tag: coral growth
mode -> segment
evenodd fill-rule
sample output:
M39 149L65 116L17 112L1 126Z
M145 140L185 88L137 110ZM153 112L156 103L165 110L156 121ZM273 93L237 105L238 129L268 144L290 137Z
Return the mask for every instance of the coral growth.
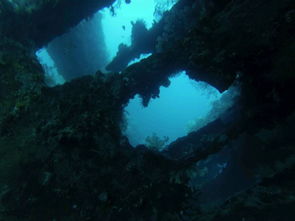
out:
M162 138L161 138L155 133L152 134L154 135L146 137L146 146L150 149L154 150L155 151L160 151L164 150L164 149L166 145L169 140L169 137L165 136Z

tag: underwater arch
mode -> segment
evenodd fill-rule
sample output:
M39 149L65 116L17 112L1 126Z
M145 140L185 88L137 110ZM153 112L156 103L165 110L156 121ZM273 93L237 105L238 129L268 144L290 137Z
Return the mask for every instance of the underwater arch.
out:
M204 126L208 123L214 120L233 104L233 101L236 94L233 89L221 93L215 88L204 82L199 82L192 80L187 76L185 70L170 77L169 79L171 83L168 87L160 87L160 91L159 98L155 98L150 100L147 107L143 107L142 100L138 94L132 99L130 99L128 104L125 108L125 119L127 126L125 125L123 133L127 136L132 146L136 146L142 144L149 145L149 138L158 138L161 140L165 140L165 146L179 138L185 136L189 133L198 129ZM225 102L220 101L226 96L229 97ZM218 112L216 108L218 104L219 106Z

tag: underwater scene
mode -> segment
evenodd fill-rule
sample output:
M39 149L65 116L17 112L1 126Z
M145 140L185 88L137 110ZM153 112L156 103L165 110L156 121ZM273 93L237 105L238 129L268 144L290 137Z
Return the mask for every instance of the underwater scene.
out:
M0 0L0 221L295 221L295 77L295 0Z

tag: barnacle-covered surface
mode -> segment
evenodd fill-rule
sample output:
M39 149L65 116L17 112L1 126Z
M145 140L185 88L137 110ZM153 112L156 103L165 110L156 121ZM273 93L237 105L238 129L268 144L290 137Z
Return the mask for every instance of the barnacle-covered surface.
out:
M219 220L293 220L295 199L294 178L294 100L289 98L293 94L295 65L294 46L294 15L295 5L293 0L240 0L236 1L224 0L198 1L180 0L165 21L167 27L157 42L159 49L150 57L123 70L121 74L113 73L107 75L99 72L92 76L83 77L50 89L44 84L42 69L34 56L36 48L43 46L56 36L63 33L81 20L112 1L71 1L67 0L47 1L1 1L0 6L0 164L0 220L45 220L117 220ZM121 134L123 107L136 94L142 95L144 105L148 104L150 98L158 96L160 85L169 86L168 77L180 70L186 70L191 78L205 81L222 91L226 90L235 80L239 82L241 94L237 102L225 115L199 130L170 144L165 151L160 152L141 146L132 149L126 137ZM216 177L205 179L210 157L226 149L230 151L229 162L223 173ZM174 19L183 21L195 19L179 36L179 26ZM241 187L232 192L228 187L237 185ZM200 161L205 168L198 168Z

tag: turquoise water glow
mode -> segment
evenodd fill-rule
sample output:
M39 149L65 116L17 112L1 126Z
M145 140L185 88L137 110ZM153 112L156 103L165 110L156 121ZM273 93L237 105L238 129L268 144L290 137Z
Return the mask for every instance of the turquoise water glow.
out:
M178 0L133 0L128 4L123 1L118 1L114 3L114 14L110 8L106 8L100 12L103 14L102 24L103 30L105 37L105 42L108 49L110 60L115 56L118 50L118 46L122 43L129 45L131 44L131 38L132 22L136 22L138 20L143 20L145 23L147 28L151 28L155 21L159 20L159 16L156 12L156 9L162 13L170 9Z
M179 137L186 135L190 129L191 124L197 119L203 118L207 117L207 113L211 110L213 102L219 99L221 95L216 89L202 82L196 82L189 79L185 72L182 73L170 79L172 84L167 88L161 87L160 90L160 98L154 99L151 100L147 108L144 108L141 103L141 98L138 96L131 100L127 107L125 108L128 121L128 127L125 133L129 138L130 143L134 146L145 143L145 138L155 133L160 137L169 136L169 142L175 141Z

